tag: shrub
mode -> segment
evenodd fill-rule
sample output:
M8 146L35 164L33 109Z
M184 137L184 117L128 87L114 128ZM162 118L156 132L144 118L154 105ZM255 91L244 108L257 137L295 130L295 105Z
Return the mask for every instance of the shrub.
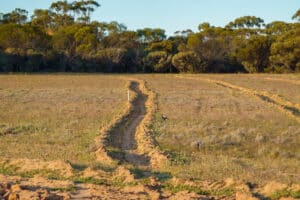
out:
M192 72L190 73L197 72L205 72L206 70L206 66L205 62L201 61L201 60L194 52L190 51L186 52L181 52L173 56L172 63L180 72Z
M155 52L150 52L145 59L145 64L148 66L153 66L153 70L156 72L165 72L172 71L172 65L171 60L172 62L172 56L167 54L167 52L163 51L153 51Z

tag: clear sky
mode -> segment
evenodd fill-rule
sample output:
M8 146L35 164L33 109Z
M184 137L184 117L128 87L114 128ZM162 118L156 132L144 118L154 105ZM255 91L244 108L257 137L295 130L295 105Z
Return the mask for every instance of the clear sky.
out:
M300 0L97 0L102 6L96 10L92 17L94 19L101 21L117 21L126 25L129 29L134 30L140 28L148 27L155 28L159 27L165 29L170 36L174 31L188 29L196 30L198 25L203 22L209 22L213 25L218 26L223 26L237 17L248 15L254 15L263 18L266 23L276 20L287 21L291 21L291 17L300 7ZM27 10L31 13L36 8L48 8L51 3L56 0L0 0L0 12L8 12L17 7L23 8Z

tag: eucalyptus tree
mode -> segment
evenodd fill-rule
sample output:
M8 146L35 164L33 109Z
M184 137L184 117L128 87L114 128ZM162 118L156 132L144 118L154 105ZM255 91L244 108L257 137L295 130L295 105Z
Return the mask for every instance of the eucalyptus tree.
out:
M166 37L165 30L158 28L153 29L149 28L146 28L142 29L138 29L137 32L140 38L140 41L143 43L148 44L152 42L158 42L163 40L167 38Z
M79 21L84 23L88 23L90 21L90 17L91 13L95 11L96 8L100 7L100 5L97 1L93 0L82 0L80 1L74 1L71 5L71 9L74 13L74 15L76 14L81 15L76 19Z
M51 4L50 9L55 11L60 14L64 15L68 15L68 12L71 11L72 6L71 5L67 0L63 0L65 1L60 1L54 2Z
M269 65L270 48L272 44L272 40L270 37L263 35L253 35L245 42L243 46L239 47L237 50L237 54L236 54L239 60L248 72L253 73L262 72L266 71L265 70Z
M226 28L232 28L230 29L239 28L256 28L260 28L264 26L264 20L258 17L254 16L245 16L238 18L231 22L226 25Z
M291 72L295 71L299 72L300 70L300 24L298 23L297 23L292 26L291 26L290 30L278 36L274 43L272 44L271 49L270 61L271 63L270 67L273 72Z
M31 23L36 26L38 26L42 28L46 31L51 31L53 29L54 23L54 14L51 10L45 9L36 9L35 8L34 13L31 18Z
M293 15L292 19L296 19L296 20L300 21L300 9L298 9L298 11Z
M272 22L266 25L266 29L265 32L271 36L277 36L282 34L290 30L292 26L292 24L286 22L280 21L275 21L273 22Z
M58 1L51 4L50 9L54 14L54 21L56 29L57 29L60 27L66 26L70 25L74 23L74 19L69 13L72 9L71 3L67 3L69 2L66 0L62 1Z
M1 20L0 22L3 24L13 23L16 24L25 24L27 20L28 12L28 11L24 9L16 8L16 9L9 13L5 13L1 15Z

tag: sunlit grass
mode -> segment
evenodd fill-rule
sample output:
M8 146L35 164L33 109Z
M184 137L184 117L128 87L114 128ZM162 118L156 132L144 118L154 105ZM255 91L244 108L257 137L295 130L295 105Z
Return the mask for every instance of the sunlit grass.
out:
M221 79L222 75L194 75L200 80L190 80L169 75L143 76L149 83L152 89L158 93L158 102L159 108L153 128L160 147L167 152L174 163L169 169L175 176L204 180L223 180L230 177L240 180L259 182L264 182L270 180L277 180L285 182L293 181L299 182L300 148L300 128L299 123L265 102L253 97L234 90L201 80L201 77ZM255 89L270 90L270 83L262 84L264 77L251 75L251 79L258 79L256 83L260 82L260 87ZM248 80L248 76L224 75L231 82L236 83L235 76L241 81ZM292 85L291 88L286 87L287 92L280 86L279 90L281 95L288 94L298 86ZM161 119L163 114L167 116L167 120Z
M1 75L0 81L0 156L11 158L24 158L50 160L57 160L55 159L67 160L74 164L83 165L93 163L95 159L91 151L92 146L95 138L99 133L100 129L108 124L117 115L125 108L126 98L126 94L125 81L116 76L92 75Z

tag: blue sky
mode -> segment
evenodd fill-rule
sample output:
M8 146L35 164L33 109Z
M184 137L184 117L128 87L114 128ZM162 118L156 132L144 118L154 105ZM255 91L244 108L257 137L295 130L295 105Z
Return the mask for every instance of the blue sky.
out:
M291 17L300 7L300 0L97 0L101 5L92 16L92 18L101 21L117 21L125 24L129 29L134 30L139 28L148 27L154 28L159 27L165 29L170 36L174 31L188 29L196 30L198 25L203 22L209 22L213 25L219 26L223 26L237 17L248 15L254 15L263 18L266 23L276 20L287 21L291 21ZM0 12L8 12L18 7L27 9L30 13L36 8L48 8L53 0L0 0Z

